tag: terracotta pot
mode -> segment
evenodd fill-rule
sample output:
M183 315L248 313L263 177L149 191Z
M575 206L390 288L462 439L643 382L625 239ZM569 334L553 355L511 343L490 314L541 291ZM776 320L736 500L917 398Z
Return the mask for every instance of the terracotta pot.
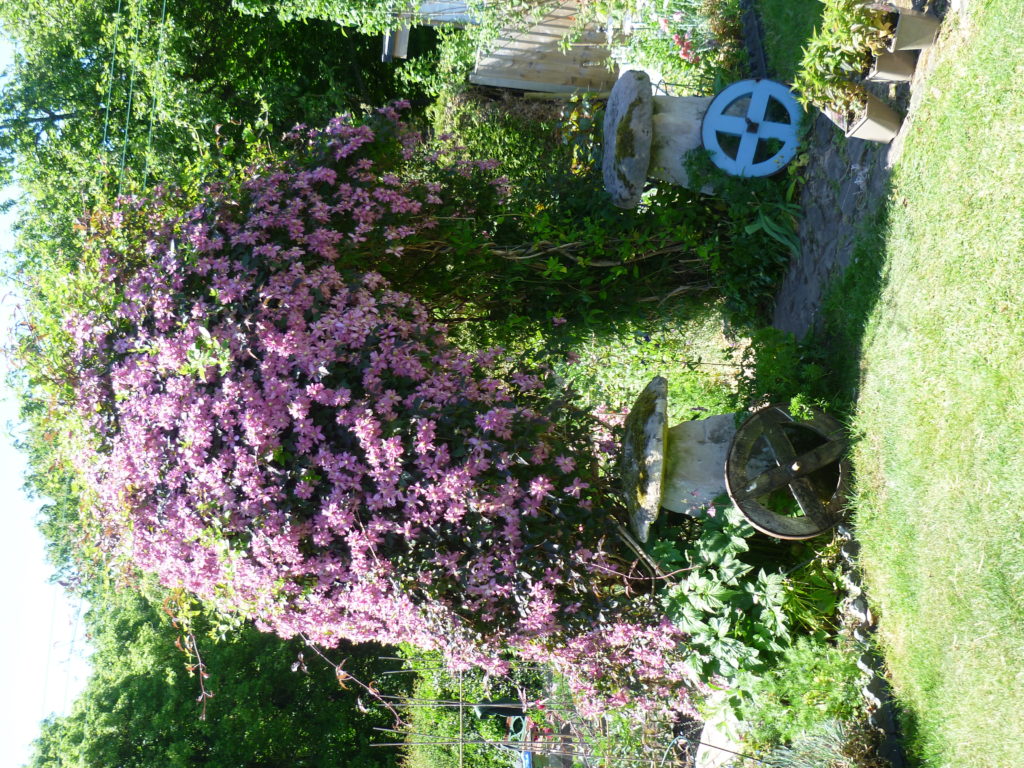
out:
M877 56L871 69L867 76L868 80L879 82L907 82L912 79L916 65L915 53L908 51L885 52Z
M862 110L845 128L845 136L883 143L889 143L897 134L902 124L902 117L889 106L870 93L866 95L866 101Z
M900 8L895 10L898 15L893 36L888 47L890 51L918 50L932 47L941 23L938 18L930 14L909 9Z

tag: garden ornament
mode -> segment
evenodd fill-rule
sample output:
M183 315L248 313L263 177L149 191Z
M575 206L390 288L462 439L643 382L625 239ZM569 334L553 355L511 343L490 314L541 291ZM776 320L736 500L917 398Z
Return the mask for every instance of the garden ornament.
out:
M639 396L626 420L622 459L622 481L632 532L641 541L647 541L650 525L656 520L662 508L698 517L718 497L726 493L723 469L736 429L736 414L726 414L681 423L669 428L667 418L667 380L659 375L651 381ZM759 466L767 469L769 465L766 458Z
M715 97L704 116L701 133L704 146L717 166L731 175L744 176L766 176L776 173L792 160L799 146L799 122L802 111L794 96L786 86L770 80L741 80L728 86ZM736 145L732 151L726 148L727 143ZM723 141L723 137L731 137L730 143Z
M603 126L604 140L603 180L615 206L632 209L638 205L647 179L651 177L686 187L691 187L686 165L690 153L703 147L709 151L713 162L730 174L744 176L762 176L777 172L794 157L799 144L798 127L801 110L791 92L783 85L767 80L744 80L729 86L716 97L680 97L652 94L649 75L640 71L631 70L623 73L610 93ZM700 191L713 192L709 186Z
M841 522L849 489L850 465L844 457L848 446L842 426L834 419L813 408L809 418L797 418L783 405L773 405L755 412L738 430L730 447L725 468L725 479L730 498L755 528L764 533L781 539L796 540L808 539L829 530ZM761 463L767 450L775 466L765 469Z
M848 490L849 467L843 458L846 447L840 424L816 410L806 421L793 417L784 406L772 406L756 412L736 429L737 415L729 413L667 427L667 380L655 377L640 394L626 421L621 464L623 490L633 533L641 541L647 541L649 530L662 509L698 517L720 496L727 494L757 530L781 539L806 539L820 534L839 523Z

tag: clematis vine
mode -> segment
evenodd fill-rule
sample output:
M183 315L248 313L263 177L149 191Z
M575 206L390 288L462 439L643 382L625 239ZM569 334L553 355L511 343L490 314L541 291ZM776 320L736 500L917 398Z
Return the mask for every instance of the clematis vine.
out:
M299 634L329 648L342 639L442 648L452 665L504 670L509 652L557 664L594 703L660 696L671 690L680 709L689 705L680 690L689 673L679 649L680 635L644 596L624 600L623 563L615 554L609 520L618 505L598 467L589 421L545 371L525 370L498 349L466 351L456 346L424 305L365 266L373 253L399 253L425 234L435 238L450 189L436 180L402 177L376 166L377 133L369 126L338 118L321 131L297 130L292 139L305 146L307 159L255 174L236 196L219 190L183 217L170 216L167 195L131 201L91 222L90 246L115 299L110 310L80 311L65 320L74 348L76 408L94 438L78 458L109 548L129 563L286 638ZM403 152L412 152L416 142L392 108L382 114ZM458 175L491 171L492 165L453 162Z

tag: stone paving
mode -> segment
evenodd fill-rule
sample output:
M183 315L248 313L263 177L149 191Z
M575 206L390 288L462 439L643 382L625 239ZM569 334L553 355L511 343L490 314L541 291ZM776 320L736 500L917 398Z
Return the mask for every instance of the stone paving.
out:
M863 222L872 216L886 198L891 167L898 161L907 133L912 130L916 105L924 89L924 83L942 45L942 38L934 48L921 53L913 83L897 85L872 84L870 88L908 115L899 134L889 146L845 137L821 114L814 122L809 138L807 180L802 192L803 219L800 226L801 256L793 261L776 295L772 325L802 338L815 328L822 299L830 283L842 274L848 265ZM957 28L966 17L967 0L936 1L929 8L941 17L959 16L952 24Z
M800 226L801 254L792 263L777 293L772 325L802 338L811 331L816 321L823 296L830 282L842 274L849 263L859 231L858 224L873 214L885 197L889 175L887 162L888 148L881 144L859 140L845 140L826 117L819 115L811 131L807 177L802 194L803 217Z

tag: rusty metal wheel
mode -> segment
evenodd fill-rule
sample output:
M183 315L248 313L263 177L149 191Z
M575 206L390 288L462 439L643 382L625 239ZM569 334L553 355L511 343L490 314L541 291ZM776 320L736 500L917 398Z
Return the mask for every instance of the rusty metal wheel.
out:
M725 470L726 485L731 499L756 529L771 536L791 540L809 539L827 531L842 521L849 489L850 465L844 458L848 445L842 426L832 418L816 410L810 420L796 420L783 405L772 405L753 414L738 430L730 448Z

